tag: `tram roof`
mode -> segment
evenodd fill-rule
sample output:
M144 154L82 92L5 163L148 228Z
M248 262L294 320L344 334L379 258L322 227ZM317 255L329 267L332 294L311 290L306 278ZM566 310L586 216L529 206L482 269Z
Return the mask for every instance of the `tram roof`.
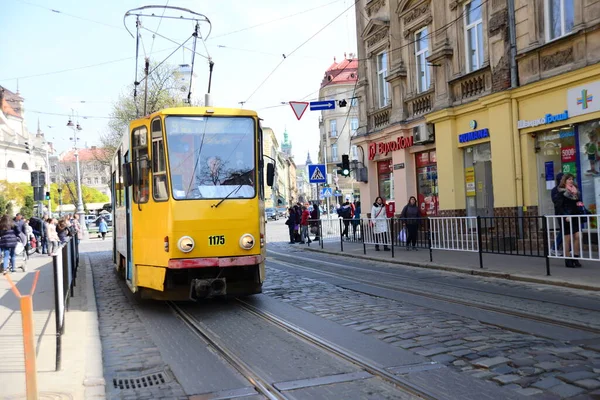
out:
M256 117L257 115L256 111L246 109L213 107L174 107L170 108L166 108L156 112L146 117L150 119L159 115L169 115L192 116L247 116ZM211 110L213 112L207 112L207 110Z

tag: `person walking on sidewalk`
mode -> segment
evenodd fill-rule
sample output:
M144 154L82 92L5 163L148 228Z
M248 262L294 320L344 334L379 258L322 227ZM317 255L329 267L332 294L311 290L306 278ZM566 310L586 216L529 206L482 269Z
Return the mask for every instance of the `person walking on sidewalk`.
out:
M58 234L56 228L58 221L55 219L48 218L47 223L48 221L46 234L47 238L48 254L50 256L54 256L58 248L58 244L59 240Z
M290 207L288 210L288 217L285 223L288 227L290 240L289 244L293 244L296 242L295 239L295 231L296 217L296 213L294 208Z
M371 212L371 216L370 225L372 225L373 232L376 240L376 245L375 247L376 251L380 251L379 243L383 243L384 247L384 251L391 251L387 244L387 240L388 226L384 200L379 195L375 201L372 207Z
M313 210L312 210L310 215L311 223L310 221L311 231L314 235L315 233L315 239L314 237L313 241L319 241L320 239L319 227L320 223L320 212L319 205L316 201L313 206Z
M309 244L312 242L309 236L308 229L308 219L310 218L310 214L306 206L302 206L301 224L300 222L301 228L301 239L300 243L304 245L306 240Z
M582 266L577 259L581 256L575 253L579 248L579 240L580 222L577 216L581 214L581 208L583 205L580 193L574 181L574 176L571 174L565 174L562 178L558 190L559 194L556 206L559 215L564 215L563 224L563 228L564 240L563 245L565 258L570 255L575 259L566 258L565 262L566 268L574 268ZM571 241L573 245L572 254L570 250Z
M337 213L340 218L342 218L344 228L341 234L341 236L346 238L346 240L349 240L348 234L349 226L351 220L353 216L352 212L352 208L349 201L348 197L343 205L337 209Z
M357 231L360 224L361 209L361 205L360 201L356 201L354 204L354 214L352 222L353 234L353 240L356 241L357 239Z
M405 225L407 230L406 249L407 251L410 250L411 244L414 251L418 250L416 246L418 235L418 229L420 221L421 215L417 201L415 197L411 196L407 205L403 209L400 215L401 219Z
M98 224L99 230L100 235L101 233L102 239L103 240L105 240L106 235L108 231L108 227L106 221L103 219L105 218L100 217L99 226Z
M560 215L560 211L558 207L557 207L560 194L559 192L559 188L562 178L565 175L561 172L556 175L556 183L555 187L551 190L551 197L554 207L555 215ZM558 230L555 234L555 241L552 243L550 251L551 255L559 256L563 254L560 252L561 246L562 248L563 237L561 229L561 224L559 223L557 228Z
M19 241L19 228L11 219L8 215L5 215L0 218L0 251L3 257L3 274L7 274L9 271L9 260L10 262L10 272L16 272L16 254L15 249Z

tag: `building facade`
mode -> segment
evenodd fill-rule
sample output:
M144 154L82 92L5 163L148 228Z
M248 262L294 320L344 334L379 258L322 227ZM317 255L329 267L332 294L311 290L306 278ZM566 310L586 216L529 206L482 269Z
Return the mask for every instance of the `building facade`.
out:
M371 0L362 4L362 10L357 10L358 31L362 38L359 42L359 58L369 60L359 65L359 85L361 128L356 142L369 155L369 182L362 187L372 200L378 194L404 203L410 195L417 195L422 210L427 215L468 215L491 216L554 213L549 192L559 171L576 174L588 209L595 210L598 165L600 102L594 103L600 88L600 69L595 65L600 57L600 9L594 1L582 0L404 1ZM385 181L394 186L387 192ZM360 11L369 17L367 22Z
M111 198L110 181L110 167L103 162L106 158L104 149L93 146L88 149L79 149L80 174L81 178L81 185L95 189L109 197L109 203ZM52 175L51 178L52 183L65 183L76 182L76 169L75 150L70 150L58 156L58 163L51 162Z
M351 138L356 135L359 125L358 104L356 94L358 79L358 60L351 54L339 63L334 57L334 62L325 72L319 92L319 100L333 100L336 105L333 109L322 111L319 123L320 136L319 151L319 163L327 165L328 183L337 189L341 199L354 196L353 190L355 181L355 174L351 173L349 177L345 177L337 173L338 168L337 164L342 163L342 155L348 155L350 160L358 160L358 152L357 147L351 144Z

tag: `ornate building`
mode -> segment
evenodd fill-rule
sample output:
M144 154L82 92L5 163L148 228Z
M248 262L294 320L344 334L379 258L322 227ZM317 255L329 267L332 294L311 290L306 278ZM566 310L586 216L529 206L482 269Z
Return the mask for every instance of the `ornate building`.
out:
M93 147L86 149L79 149L79 154L81 181L82 185L95 189L108 196L110 201L111 197L110 182L110 167L103 161L106 160L105 149ZM76 182L76 166L74 150L70 150L58 156L58 163L51 162L52 174L51 179L52 183L63 182Z

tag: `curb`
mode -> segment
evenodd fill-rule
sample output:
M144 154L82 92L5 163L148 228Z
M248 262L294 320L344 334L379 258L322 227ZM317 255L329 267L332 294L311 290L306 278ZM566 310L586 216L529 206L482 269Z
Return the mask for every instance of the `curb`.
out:
M400 261L393 259L386 260L370 256L357 254L349 254L316 248L302 247L303 251L309 251L317 253L323 253L345 257L356 258L365 260L383 262L400 265L459 273L470 275L524 282L548 285L582 290L595 291L600 291L600 287L546 279L527 276L516 274L509 274L498 272L473 269L468 269L433 263L429 263L410 261Z
M106 388L105 387L106 383L104 378L102 358L102 346L100 337L97 306L91 262L87 254L80 254L80 261L83 265L79 266L85 268L86 272L86 285L87 313L88 317L87 319L86 346L88 357L86 357L85 376L83 384L85 388L85 399L105 399Z

